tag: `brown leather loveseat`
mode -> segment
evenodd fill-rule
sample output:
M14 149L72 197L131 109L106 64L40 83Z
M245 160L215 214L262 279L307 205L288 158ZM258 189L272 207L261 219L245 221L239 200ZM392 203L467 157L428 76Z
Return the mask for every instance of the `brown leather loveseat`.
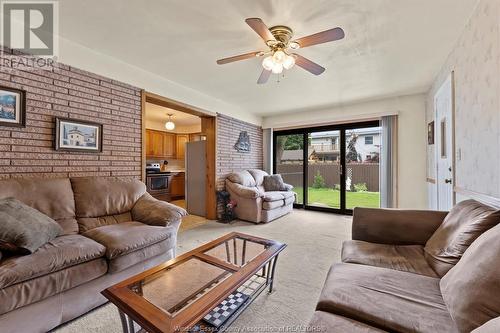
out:
M345 242L342 249L342 263L334 264L329 272L310 325L318 330L330 332L414 332L445 333L462 332L487 333L500 332L500 211L473 200L467 200L458 204L449 212L355 208L353 217L352 240Z
M176 238L181 219L186 213L183 209L155 199L147 193L145 185L137 180L123 180L111 178L73 178L69 179L7 180L0 182L0 198L13 197L38 210L58 222L63 229L63 234L43 246L30 255L9 257L0 261L0 329L1 333L20 332L45 332L86 312L104 303L106 299L99 293L105 288L139 272L175 257Z

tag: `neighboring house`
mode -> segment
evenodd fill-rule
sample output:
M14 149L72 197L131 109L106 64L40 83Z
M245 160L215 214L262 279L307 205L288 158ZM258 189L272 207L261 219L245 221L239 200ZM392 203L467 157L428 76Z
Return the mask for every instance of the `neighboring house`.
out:
M301 149L299 150L284 150L281 159L281 163L284 164L289 164L302 163L303 157L303 150Z
M325 132L311 133L310 138L310 145L309 149L310 155L310 159L322 161L338 161L340 157L339 131L331 131L329 132ZM377 159L380 152L380 146L381 132L380 128L365 128L361 129L346 131L346 140L349 141L354 132L358 137L355 146L358 156L359 162L369 162Z

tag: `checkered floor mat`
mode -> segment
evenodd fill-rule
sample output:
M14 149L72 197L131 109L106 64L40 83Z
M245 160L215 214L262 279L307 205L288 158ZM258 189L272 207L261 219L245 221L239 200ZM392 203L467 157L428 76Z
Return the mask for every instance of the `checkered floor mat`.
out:
M237 292L230 295L221 303L203 318L205 322L217 328L223 325L227 320L249 297L249 296L239 292Z

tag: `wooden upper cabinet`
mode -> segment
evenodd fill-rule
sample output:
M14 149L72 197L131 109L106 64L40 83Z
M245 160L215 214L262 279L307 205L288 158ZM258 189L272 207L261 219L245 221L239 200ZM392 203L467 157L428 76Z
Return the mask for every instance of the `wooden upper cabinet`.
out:
M146 129L146 157L165 158L175 158L176 154L176 135L172 133L168 133L160 131L154 130Z
M185 157L185 146L188 141L189 143L189 134L177 134L176 139L176 158L179 159L184 159Z
M164 133L163 140L163 156L169 158L175 158L176 152L176 135L171 133Z
M151 136L151 138L152 152L153 152L152 156L162 156L163 150L163 136L162 132L154 131Z

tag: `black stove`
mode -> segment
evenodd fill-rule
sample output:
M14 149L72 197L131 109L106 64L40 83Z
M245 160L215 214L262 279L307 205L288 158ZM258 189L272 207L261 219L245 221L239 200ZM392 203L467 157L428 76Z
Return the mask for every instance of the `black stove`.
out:
M167 171L155 170L149 169L151 170L146 170L146 174L161 174L159 175L163 174L168 175L172 173L171 171Z

